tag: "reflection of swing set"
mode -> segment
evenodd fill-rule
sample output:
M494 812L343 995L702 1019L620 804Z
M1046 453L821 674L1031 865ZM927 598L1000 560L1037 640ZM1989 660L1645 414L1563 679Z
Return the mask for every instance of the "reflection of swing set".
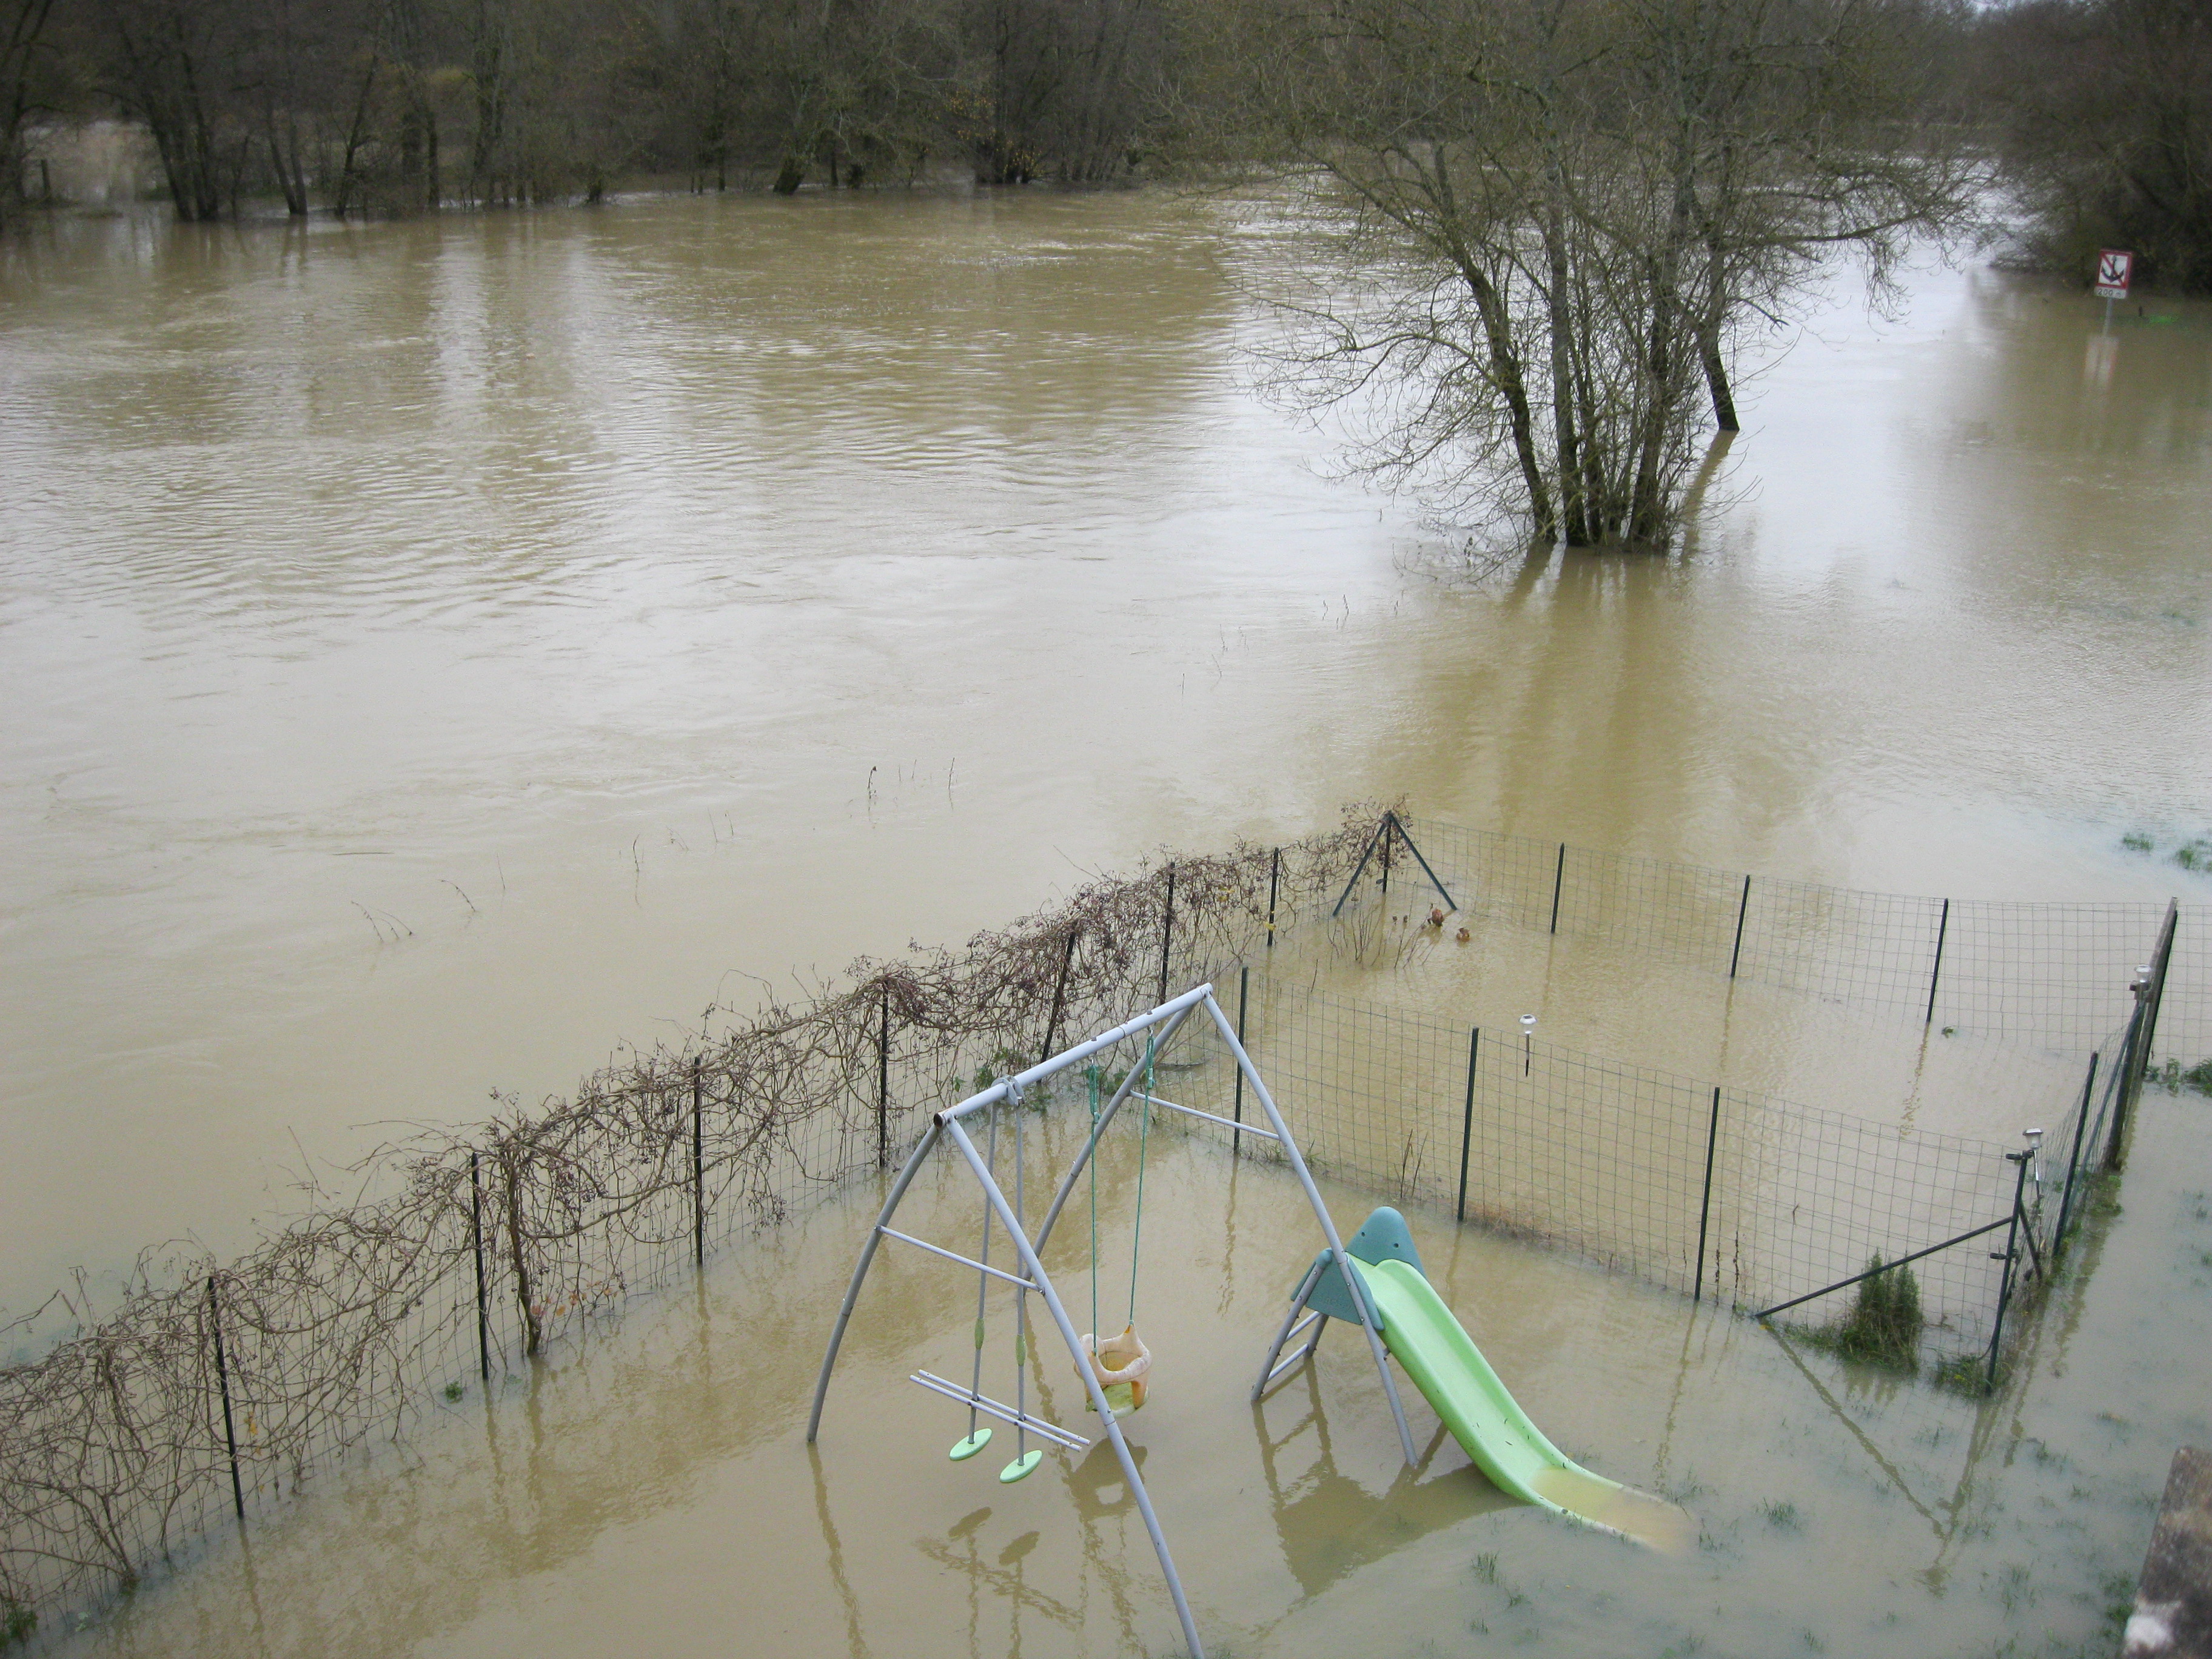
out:
M1016 1455L998 1474L1001 1483L1019 1480L1038 1466L1044 1445L1082 1454L1103 1438L1109 1442L1154 1547L1192 1658L1203 1659L1204 1650L1176 1570L1119 1419L1143 1405L1151 1358L1135 1328L1136 1255L1141 1235L1144 1153L1152 1110L1172 1111L1278 1143L1305 1194L1340 1282L1357 1282L1343 1244L1277 1105L1208 985L1203 985L937 1114L898 1175L862 1250L837 1316L814 1392L806 1437L814 1441L840 1345L878 1245L887 1237L975 1269L979 1274L974 1370L969 1386L917 1370L911 1381L968 1407L969 1431L949 1453L957 1462L976 1456L993 1438L984 1416L1016 1430ZM1098 1338L1096 1168L1093 1159L1101 1138L1126 1102L1141 1102L1137 1206L1138 1242L1133 1242L1129 1313L1121 1334ZM1092 1123L1081 1152L1061 1182L1032 1236L1027 1228L1022 1159L1024 1096L1054 1076L1087 1066ZM1243 1123L1161 1098L1154 1092L1156 1064L1190 1016L1203 1008L1266 1116L1266 1127ZM939 1143L949 1139L980 1186L986 1203L979 1255L973 1258L893 1229L891 1221L915 1179ZM1091 1439L1030 1413L1026 1401L1027 1295L1038 1294L1087 1392L1102 1434ZM1092 1331L1079 1334L1040 1260L1046 1241L1086 1170L1091 1179ZM988 1289L994 1278L1015 1286L1014 1399L1011 1405L981 1392ZM1408 1465L1418 1461L1376 1320L1364 1297L1346 1298L1382 1377ZM1103 1104L1097 1058L1140 1039L1144 1050ZM995 1176L1001 1109L1012 1108L1016 1167L1011 1202ZM1013 1243L1018 1273L992 1265L989 1257L994 1220ZM985 1116L981 1148L966 1125L981 1114Z

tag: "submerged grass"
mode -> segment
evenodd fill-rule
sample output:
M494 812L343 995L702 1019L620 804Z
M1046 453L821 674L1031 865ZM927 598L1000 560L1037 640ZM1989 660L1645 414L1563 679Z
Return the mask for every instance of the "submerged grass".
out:
M1823 1327L1792 1327L1792 1335L1847 1360L1911 1376L1917 1372L1920 1340L1924 1323L1917 1279L1908 1267L1887 1267L1878 1252L1869 1261L1868 1277L1861 1280L1851 1312L1839 1322Z

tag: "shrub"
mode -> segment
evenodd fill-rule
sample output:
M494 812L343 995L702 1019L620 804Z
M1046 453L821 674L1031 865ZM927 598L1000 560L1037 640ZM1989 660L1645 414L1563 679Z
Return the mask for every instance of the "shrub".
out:
M1853 1311L1833 1332L1833 1347L1844 1358L1910 1372L1916 1370L1923 1321L1917 1278L1903 1266L1885 1271L1879 1252L1869 1262L1869 1277L1861 1280Z

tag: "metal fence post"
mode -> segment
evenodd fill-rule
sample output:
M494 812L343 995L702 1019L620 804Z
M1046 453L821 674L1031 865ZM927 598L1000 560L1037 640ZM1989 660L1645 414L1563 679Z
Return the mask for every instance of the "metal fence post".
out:
M1462 1224L1465 1220L1473 1112L1476 1084L1480 1028L1477 1026L1471 1029L1462 1120L1462 1144L1460 1161L1455 1219Z
M1711 1200L1715 1165L1722 1089L1716 1085L1712 1093L1699 1221L1696 1268L1693 1284L1693 1303L1701 1302Z
M478 1152L472 1148L469 1156L471 1191L471 1224L476 1299L477 1328L479 1341L480 1379L488 1383L489 1375L487 1291L483 1237L483 1204Z
M2124 1146L2122 1133L2126 1117L2138 1098L2147 1073L2151 1037L2162 992L2178 919L2178 904L2171 900L2150 961L2132 987L2137 1005L2130 1022L2116 1087L2114 1116L2105 1160L2106 1169L2117 1171L2124 1166Z
M2003 1261L1998 1302L1986 1370L1985 1392L1994 1390L2000 1356L2003 1324L2012 1288L2024 1188L2030 1154L2026 1151L2002 1155L2016 1165L2015 1193L2004 1251L1990 1255Z
M702 1064L701 1057L695 1057L691 1065L692 1146L692 1168L693 1224L696 1267L703 1267L705 1210L703 1183Z
M2140 986L2136 989L2137 1004L2124 1032L2116 1074L2112 1082L2112 1114L2102 1162L2106 1171L2118 1171L2123 1167L2124 1153L2123 1136L2130 1105L2128 1082L2132 1073L2144 1006Z
M1266 947L1270 953L1274 946L1277 927L1277 902L1280 866L1280 849L1279 846L1271 851L1270 880L1267 910Z
M1051 1057L1059 1024L1065 1005L1065 995L1072 969L1073 957L1081 930L1080 924L1070 926L1064 947L1063 958L1059 971L1046 1030L1037 1062L1041 1064ZM884 992L888 998L888 986Z
M1557 933L1563 881L1565 856L1567 849L1565 842L1559 843L1555 871L1554 891L1552 902L1549 932L1553 934Z
M1239 985L1239 999L1237 1024L1237 1035L1239 1047L1244 1046L1246 1036L1246 1021L1249 996L1249 964L1240 965ZM1244 1072L1241 1063L1237 1068L1232 1121L1242 1125L1242 1104L1244 1090ZM1232 1132L1232 1157L1241 1154L1241 1128Z
M2050 1250L2054 1273L2062 1252L2071 1215L2071 1195L2080 1164L2081 1146L2092 1103L2100 1055L2092 1052L2078 1111L2075 1133L2073 1138L2068 1170Z
M1176 870L1176 865L1171 861L1168 866L1164 909L1163 937L1158 1002L1164 1003L1168 1000L1168 992Z
M1950 902L1947 897L1942 902L1942 907L1939 921L1939 929L1933 963L1925 1024L1933 1024L1942 963L1948 929L1948 921Z
M1744 878L1729 976L1733 981L1737 975L1751 888L1752 877L1747 873Z
M1381 878L1379 896L1382 904L1387 908L1388 890L1390 872L1393 841L1397 827L1394 811L1386 811L1383 821L1380 860Z
M236 1516L242 1523L245 1514L226 1354L222 1336L216 1276L210 1274L207 1282L207 1297L231 1480Z
M889 1160L888 1121L888 1068L890 1038L890 988L887 980L879 986L878 1081L877 1118L879 1168L887 1167Z

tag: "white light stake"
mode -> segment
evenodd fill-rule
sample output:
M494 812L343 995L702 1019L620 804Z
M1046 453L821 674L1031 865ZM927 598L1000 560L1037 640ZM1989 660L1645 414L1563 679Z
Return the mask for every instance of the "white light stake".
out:
M1524 1040L1524 1078L1530 1074L1534 1031L1537 1018L1533 1012L1519 1017Z

